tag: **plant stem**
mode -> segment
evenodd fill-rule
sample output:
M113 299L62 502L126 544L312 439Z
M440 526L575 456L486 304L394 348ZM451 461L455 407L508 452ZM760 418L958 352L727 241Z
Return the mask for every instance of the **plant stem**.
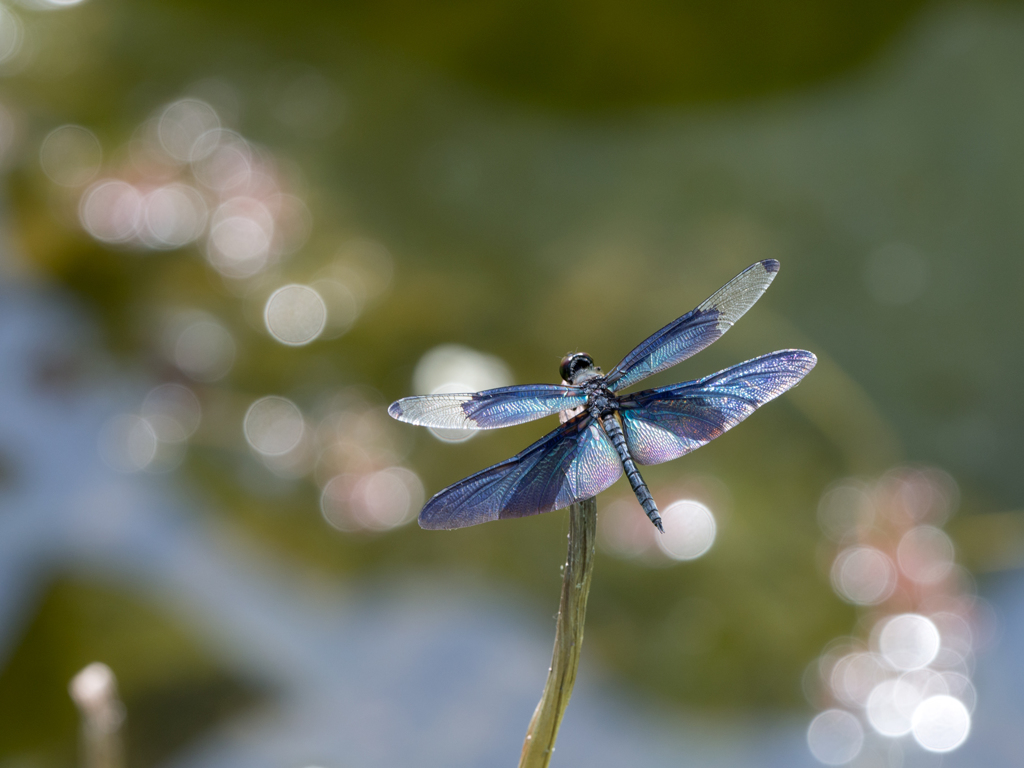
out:
M531 720L523 746L519 768L547 768L553 753L559 727L570 698L576 677L583 638L586 607L592 577L596 532L596 500L591 498L569 506L568 552L564 572L552 662L542 695Z
M118 696L116 678L107 664L93 663L81 670L72 680L69 686L69 692L81 715L81 745L82 749L81 768L123 768L123 747L120 730L124 719L124 707Z

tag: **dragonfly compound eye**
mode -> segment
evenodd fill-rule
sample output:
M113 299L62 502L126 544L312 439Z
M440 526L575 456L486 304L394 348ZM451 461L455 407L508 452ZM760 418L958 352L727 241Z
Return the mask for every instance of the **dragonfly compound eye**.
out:
M584 353L572 353L564 357L561 362L559 370L561 376L564 381L571 383L574 375L579 371L593 366L593 361L591 357Z

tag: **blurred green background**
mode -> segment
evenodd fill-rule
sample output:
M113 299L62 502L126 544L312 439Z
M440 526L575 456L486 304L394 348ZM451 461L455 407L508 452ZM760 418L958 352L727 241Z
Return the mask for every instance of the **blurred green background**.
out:
M773 349L802 346L822 359L805 383L702 451L643 473L658 500L696 493L718 518L718 539L708 556L683 565L600 554L590 602L586 654L647 697L727 717L739 712L809 712L800 683L805 668L830 639L853 631L857 614L831 591L816 511L821 493L840 477L874 477L903 462L937 465L957 479L961 495L960 557L979 574L1015 561L1014 543L997 563L991 539L969 527L970 515L1017 509L1024 489L1019 436L1024 418L1016 384L1024 371L1018 311L1024 276L1024 13L1018 3L842 2L684 2L304 3L89 0L65 7L28 1L6 9L0 31L16 27L19 49L4 61L4 216L9 282L54 285L98 326L97 353L82 351L54 375L78 382L123 375L147 385L189 383L202 403L203 420L170 478L173 485L268 549L331 583L366 584L400 574L449 576L522 595L544 616L554 610L567 527L564 512L448 533L426 533L413 524L383 532L337 531L321 515L319 465L267 466L246 444L241 425L247 404L265 394L290 398L313 423L353 395L374 408L413 392L416 364L438 344L459 344L505 361L514 383L553 382L563 353L586 349L606 370L648 334L691 308L755 259L780 258L783 270L769 292L726 338L651 385L698 377ZM78 668L99 657L119 673L134 731L129 766L153 765L227 714L269 697L259 685L227 674L183 626L114 587L56 575L16 636L0 673L0 754L62 765L74 751L76 720L63 685ZM60 125L79 124L98 137L104 156L97 176L151 185L171 172L138 159L148 120L186 96L204 101L252 147L283 191L302 200L310 218L298 248L245 279L219 274L202 239L179 247L104 242L85 231L78 210L85 185L58 185L39 163L43 138ZM419 475L427 495L517 451L552 427L545 421L449 444L404 424L380 426L392 455ZM263 303L276 286L355 274L353 323L303 347L280 344L263 327ZM233 367L220 379L195 382L165 353L167 316L184 309L205 311L228 329L236 348ZM622 483L601 497L599 509L630 492ZM359 261L367 241L379 256Z

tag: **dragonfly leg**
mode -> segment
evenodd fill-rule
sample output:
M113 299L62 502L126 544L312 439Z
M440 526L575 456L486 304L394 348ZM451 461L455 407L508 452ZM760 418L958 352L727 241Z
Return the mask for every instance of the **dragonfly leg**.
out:
M662 521L655 502L633 459L628 450L622 429L614 413L609 413L600 417L601 423L616 449L618 453L628 480L641 506L651 521L661 533L664 533Z

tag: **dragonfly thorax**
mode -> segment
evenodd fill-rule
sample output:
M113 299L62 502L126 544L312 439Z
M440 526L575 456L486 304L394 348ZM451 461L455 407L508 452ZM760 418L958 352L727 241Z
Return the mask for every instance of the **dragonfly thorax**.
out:
M590 412L599 416L602 416L617 409L617 399L602 387L589 393L587 407Z

